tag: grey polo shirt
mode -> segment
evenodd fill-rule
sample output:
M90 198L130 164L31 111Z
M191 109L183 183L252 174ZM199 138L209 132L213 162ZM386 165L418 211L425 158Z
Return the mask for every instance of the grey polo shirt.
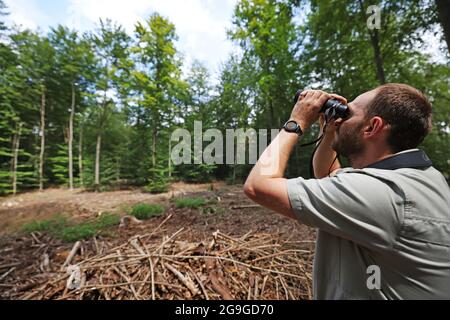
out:
M370 169L342 169L332 178L307 180L300 178L288 180L288 193L293 210L301 223L318 228L318 234L314 264L314 299L450 299L450 189L442 174L432 167L425 169L402 169L392 170ZM381 281L378 286L376 279Z

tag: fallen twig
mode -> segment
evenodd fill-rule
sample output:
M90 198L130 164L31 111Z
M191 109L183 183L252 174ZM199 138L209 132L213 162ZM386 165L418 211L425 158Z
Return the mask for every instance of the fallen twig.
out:
M61 270L64 270L65 267L69 265L79 249L80 249L81 245L81 242L79 241L77 241L74 245L71 251L61 268Z

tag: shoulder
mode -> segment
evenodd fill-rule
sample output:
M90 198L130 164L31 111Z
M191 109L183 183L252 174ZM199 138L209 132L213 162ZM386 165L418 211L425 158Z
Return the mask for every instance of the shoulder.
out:
M405 194L403 186L396 181L395 174L388 172L380 172L386 170L345 168L338 171L334 176L321 179L306 179L302 178L292 179L288 181L288 191L291 198L297 198L308 199L314 203L318 203L322 201L331 203L336 206L356 210L364 210L364 208L376 208L380 210L396 207L401 207L405 200Z
M390 212L394 209L397 213L396 218L401 220L401 215L402 209L407 199L405 189L402 184L397 182L396 176L389 172L380 172L386 170L345 168L337 172L335 176L322 179L312 179L308 180L299 178L288 181L288 191L291 198L302 200L304 204L306 198L314 204L325 203L331 206L345 210L352 211L365 211Z
M403 187L398 183L400 177L405 176L405 172L401 172L400 170L389 170L369 168L359 169L349 168L345 168L338 171L335 176L337 180L344 181L347 183L363 183L362 188L372 185L384 186L384 187L389 189L393 189L393 191L397 191Z
M288 180L288 192L291 205L299 221L305 224L316 227L330 233L371 247L378 246L391 247L404 218L404 208L405 200L401 188L392 183L392 180L384 179L381 174L348 168L339 171L334 177L307 180L302 178Z

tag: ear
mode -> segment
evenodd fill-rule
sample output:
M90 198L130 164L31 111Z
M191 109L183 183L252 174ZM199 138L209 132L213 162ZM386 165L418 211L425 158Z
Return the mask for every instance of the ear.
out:
M366 138L369 138L374 137L378 135L387 128L387 123L380 117L376 116L376 117L371 118L368 123L364 128L364 132L363 133Z

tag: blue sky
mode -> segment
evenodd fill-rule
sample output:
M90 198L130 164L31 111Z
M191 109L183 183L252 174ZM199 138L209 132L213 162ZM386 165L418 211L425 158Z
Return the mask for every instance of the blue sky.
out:
M93 29L100 18L109 18L122 24L131 35L135 23L144 19L150 14L156 11L165 16L175 24L179 37L178 48L183 54L188 65L193 59L197 59L206 64L213 74L217 73L220 64L226 60L230 52L234 50L232 43L226 38L226 29L230 27L233 10L237 0L4 0L9 8L10 15L8 19L9 24L21 25L22 27L47 31L49 27L62 24L81 31Z

